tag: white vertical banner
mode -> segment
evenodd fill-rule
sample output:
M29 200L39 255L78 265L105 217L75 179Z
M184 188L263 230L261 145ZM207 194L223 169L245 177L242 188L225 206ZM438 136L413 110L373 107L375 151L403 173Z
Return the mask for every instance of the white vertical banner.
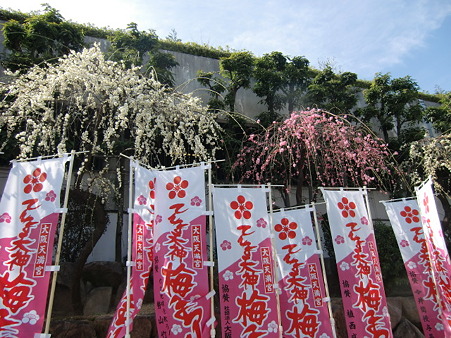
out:
M364 199L367 193L365 189L351 191L342 189L338 190L329 190L322 188L327 207L327 213L331 230L341 291L348 334L351 337L392 337L390 319L386 302L385 294L372 223Z
M421 217L419 207L416 199L403 199L405 200L389 201L383 202L385 207L397 241L403 260L416 304L423 331L428 338L438 338L444 335L442 322L436 297L436 288L432 274L428 251L421 221Z
M420 209L422 225L431 263L431 268L437 291L436 295L440 306L443 324L446 337L451 337L451 264L449 254L446 246L434 196L431 179L429 179L416 189L416 193L418 204Z
M278 284L281 291L280 298L280 304L283 332L283 337L313 337L330 338L334 336L327 301L325 287L319 256L320 252L318 250L312 222L313 207L306 207L302 209L283 210L272 213L275 250L279 267Z
M0 337L32 337L37 333L42 332L50 280L54 238L59 218L59 213L65 211L60 208L60 197L65 169L65 164L71 157L66 157L24 162L14 162L8 178L0 204L0 271Z
M218 261L221 320L222 337L280 337L277 298L275 292L274 283L273 254L270 230L270 224L267 209L266 188L261 187L249 188L224 188L214 187L213 192L213 198Z
M154 252L154 283L156 319L159 336L205 337L209 336L212 316L210 302L211 296L208 277L208 258L206 246L206 216L205 165L194 167L156 172L156 188L157 198L155 203Z
M131 278L128 282L129 296L125 291L117 307L116 313L110 326L107 337L124 337L127 331L126 327L127 323L127 306L129 309L128 315L129 323L129 329L131 330L133 320L140 311L150 275L150 271L152 264L153 230L155 214L154 210L156 197L155 184L156 179L154 170L153 172L131 161L130 170L134 172L134 195L129 197L133 200L133 210L129 210L133 217L132 245L132 259L129 263L131 270Z

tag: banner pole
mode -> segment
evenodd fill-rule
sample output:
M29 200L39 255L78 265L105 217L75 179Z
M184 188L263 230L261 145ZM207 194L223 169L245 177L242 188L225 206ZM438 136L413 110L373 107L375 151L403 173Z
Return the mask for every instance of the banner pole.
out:
M46 322L44 334L48 335L50 328L51 317L53 309L53 303L54 299L57 280L57 275L58 271L53 271L52 280L49 297L49 304L47 309ZM60 226L60 230L58 238L57 248L55 256L55 266L59 265L62 246L64 230L65 226L67 211L62 213ZM67 174L66 187L63 205L64 210L67 208L72 175L75 151L72 150L69 164L69 168Z
M127 261L126 265L127 271L126 299L127 300L126 311L126 323L125 321L126 328L126 332L125 337L128 338L130 337L130 307L131 303L130 290L131 270L132 266L132 239L133 231L132 233L133 221L133 204L134 200L133 195L133 188L134 172L133 157L130 157L129 189L129 197L128 220L128 237L127 246L128 244L127 253Z
M280 301L279 294L279 289L278 284L276 289L276 283L278 283L279 276L278 261L277 262L276 251L273 236L273 217L272 194L271 185L269 182L267 185L268 189L269 209L269 219L271 234L270 239L271 239L273 266L275 271L274 276L274 290L276 298L277 308L277 313L279 325L279 338L282 338L283 332Z
M210 243L209 254L209 259L212 263L214 260L214 238L213 233L214 229L213 224L213 215L212 188L213 186L212 181L212 177L211 162L208 162L209 166L208 167L208 192L209 214L209 239ZM209 266L210 274L210 291L214 291L214 266L213 264ZM215 325L214 320L211 325L210 334L212 338L216 336ZM211 316L214 317L215 312L214 301L214 297L211 297Z
M329 317L331 324L333 334L334 338L338 337L336 336L335 320L333 314L331 303L330 293L329 292L328 281L326 273L324 255L319 228L318 220L315 206L315 202L312 202L311 207L312 205L312 209L314 220L315 228L317 240L317 246L320 253L320 258L322 271L323 279L325 290L325 294L328 300L327 304L328 304Z

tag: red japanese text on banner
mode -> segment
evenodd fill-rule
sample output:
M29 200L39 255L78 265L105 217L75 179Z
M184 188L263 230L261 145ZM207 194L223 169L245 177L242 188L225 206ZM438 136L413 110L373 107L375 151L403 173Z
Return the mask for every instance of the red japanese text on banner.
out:
M222 337L279 337L279 323L274 283L273 254L270 235L270 226L267 211L266 194L263 188L214 188L213 195L218 261Z
M386 302L385 294L372 223L368 216L364 200L364 191L338 191L322 190L327 206L327 213L330 225L336 259L348 336L365 337L392 337L390 319Z
M444 332L446 337L451 337L451 264L449 255L447 250L435 201L432 185L432 181L428 180L420 188L416 190L417 201L419 206L424 235L429 253L431 264L431 269L437 292L436 296L439 302Z
M157 172L156 188L158 197L155 204L154 251L154 277L155 307L158 332L160 337L174 335L200 337L209 336L210 328L207 323L212 316L210 308L208 276L208 267L204 264L207 260L206 237L205 166L200 167L188 168Z
M439 307L435 297L436 290L432 275L430 262L426 243L421 222L420 210L416 200L411 199L388 202L384 202L385 207L397 241L402 256L416 304L423 330L427 338L437 338L445 336L443 332L444 327L439 315Z
M279 266L278 283L281 290L280 299L280 307L284 337L313 337L332 338L333 334L328 306L325 300L325 287L311 217L312 208L304 208L295 210L281 211L273 213L273 221L275 237L275 248Z
M56 228L59 219L61 186L64 178L65 164L69 157L14 163L9 175L0 204L0 271L0 337L32 337L37 333L42 332L51 271L45 268L52 264L53 245Z
M148 282L153 259L152 255L155 199L156 195L155 186L156 181L155 172L149 170L138 165L135 165L133 225L132 256L132 270L130 284L130 307L129 311L130 331L132 327L132 322L140 310ZM107 337L122 337L126 334L127 306L127 295L125 291L117 307L115 315L109 329Z

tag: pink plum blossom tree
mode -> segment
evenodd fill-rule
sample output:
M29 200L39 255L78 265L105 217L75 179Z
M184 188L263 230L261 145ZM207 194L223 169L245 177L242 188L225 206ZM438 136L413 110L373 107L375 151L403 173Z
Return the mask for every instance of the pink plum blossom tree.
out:
M323 186L375 186L385 190L390 189L386 186L390 181L389 176L394 174L398 171L391 161L392 157L386 145L364 129L352 124L343 116L334 115L324 111L313 109L292 113L286 120L279 122L274 122L263 133L250 135L248 142L242 149L233 167L241 175L241 180L262 183L270 182L274 184L283 184L285 188L284 196L285 204L289 205L288 191L293 184L296 186L296 200L298 204L305 202L302 193L302 188L306 186L310 188L310 201L315 199L314 187Z

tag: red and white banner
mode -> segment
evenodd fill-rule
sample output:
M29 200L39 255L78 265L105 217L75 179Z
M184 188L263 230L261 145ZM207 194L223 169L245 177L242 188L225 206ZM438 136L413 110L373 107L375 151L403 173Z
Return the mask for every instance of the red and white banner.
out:
M419 205L424 234L430 257L432 274L436 283L437 297L439 302L442 318L444 332L446 337L451 337L451 264L449 255L447 250L435 201L432 185L432 181L428 179L416 192L417 200Z
M51 271L54 237L59 218L59 214L63 211L60 207L60 195L65 169L65 164L71 157L13 163L0 203L0 270L0 337L32 337L37 333L42 333Z
M275 287L273 253L270 235L270 225L267 212L266 193L264 188L216 188L213 191L218 264L222 337L279 337L279 322L277 298L275 292Z
M157 326L160 337L174 336L191 337L208 337L210 332L209 322L213 315L211 312L209 288L206 243L206 209L205 186L205 166L156 172L156 192L158 197L155 202L154 251L154 278L155 306Z
M368 215L364 200L365 191L326 190L322 189L327 206L327 211L333 242L341 290L347 329L349 337L392 337L391 325L387 305L372 223Z
M331 324L330 317L326 296L323 276L311 218L312 207L301 209L276 212L272 214L275 236L274 243L279 267L278 282L281 291L280 298L280 307L284 337L313 337L330 338L334 336Z
M435 296L436 292L435 284L433 279L426 241L424 235L419 208L416 200L412 199L408 200L390 201L384 203L389 219L396 237L416 303L422 327L426 337L433 338L444 337L443 326L439 313L439 307Z
M124 293L122 298L117 307L115 315L109 329L107 337L124 337L127 331L126 327L127 321L127 307L129 306L129 331L132 331L132 322L140 310L142 305L144 296L148 282L153 259L152 254L153 240L154 214L155 196L156 198L155 183L156 179L155 172L142 167L134 163L131 163L131 170L134 166L134 202L133 210L129 210L133 215L131 280L129 282L129 286L130 294L127 298L127 289ZM129 298L129 305L127 304Z

